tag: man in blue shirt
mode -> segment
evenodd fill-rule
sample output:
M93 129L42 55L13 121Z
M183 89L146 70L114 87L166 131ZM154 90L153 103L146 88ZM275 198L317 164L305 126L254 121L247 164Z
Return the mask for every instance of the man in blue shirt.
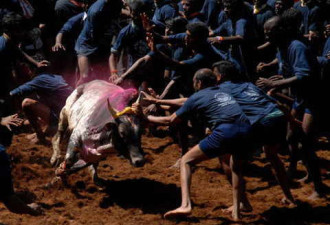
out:
M89 73L90 67L90 58L95 55L100 45L100 41L103 36L105 31L106 25L108 25L115 19L119 16L122 8L122 4L123 4L121 0L116 0L112 1L108 0L97 0L89 9L87 13L87 17L84 23L84 25L75 45L75 50L77 54L78 58L78 66L80 74L80 78L78 81L76 86L78 86L91 80Z
M32 135L32 142L37 143L46 143L45 137L48 128L51 128L51 125L56 126L59 118L59 114L62 108L65 104L66 99L70 95L73 90L60 75L56 75L52 74L44 73L35 76L35 72L32 68L30 74L32 80L16 88L10 92L10 96L14 98L22 98L22 109L34 130L37 134ZM35 98L26 97L32 94L36 94ZM41 120L43 124L43 130L38 121Z
M154 14L152 18L152 22L156 25L156 31L163 35L165 32L165 21L173 18L179 15L178 14L178 13L174 6L172 5L172 1L170 0L154 0L154 1L156 8Z
M249 7L245 5L242 0L236 0L232 1L226 0L222 3L224 3L224 11L227 16L227 20L216 29L210 32L210 36L217 36L215 37L210 37L209 40L213 43L228 44L227 53L229 57L238 62L241 73L251 80L254 80L254 70L256 63L256 55L254 50L256 46L255 39L255 31L253 25L253 19L252 14Z
M233 96L249 120L252 127L252 134L254 143L256 147L263 146L267 158L271 163L276 177L284 193L285 197L282 201L294 204L294 199L290 191L288 178L283 164L277 154L283 146L286 136L287 121L283 112L278 107L273 99L252 83L243 81L239 73L233 64L227 61L222 61L213 65L213 72L217 75L220 80L220 90ZM242 197L243 208L247 210L252 209L246 197L244 191ZM228 164L229 163L222 160L222 166L224 163ZM227 166L223 166L223 168L230 168Z
M296 118L301 112L303 115L301 140L303 145L302 149L303 159L307 168L309 177L314 181L314 191L310 198L314 199L317 197L322 196L324 191L321 179L317 156L314 151L314 140L315 124L318 118L317 116L320 104L325 102L319 94L319 85L318 81L319 75L319 70L316 59L312 54L305 44L297 40L299 32L298 33L297 28L289 24L292 20L291 15L295 15L295 9L290 9L285 12L281 18L274 17L265 23L265 33L270 43L278 47L279 50L277 55L280 69L284 79L275 79L272 77L268 79L260 77L256 84L260 87L271 89L272 92L289 86L293 95L295 96L295 101L291 113ZM291 157L290 172L292 173L296 170L297 154L297 131L297 127L291 126L290 131L291 134L289 140L291 144L292 153Z
M9 13L4 16L2 22L4 34L0 37L0 98L4 98L8 97L9 90L13 84L13 78L12 71L14 68L15 61L19 59L24 59L38 67L42 67L47 66L49 62L45 60L38 62L24 52L19 49L18 45L23 39L25 34L24 19L20 15L13 13Z
M129 67L137 60L145 55L149 52L149 49L145 39L146 34L142 26L140 15L145 9L145 4L140 0L138 0L133 2L129 5L131 12L132 21L120 31L116 40L114 44L111 49L111 54L109 58L109 64L110 68L111 76L110 80L113 81L118 78L118 70L117 65L121 51L125 49L127 51L129 59L128 66Z
M201 8L200 1L198 0L182 0L181 2L182 4L184 16L188 21L188 23L205 22L205 18L203 14L200 12Z
M182 33L174 35L166 36L161 37L162 41L172 43L170 42L184 44L186 48L190 48L193 53L191 57L184 60L177 61L170 58L162 52L157 49L152 37L149 36L149 48L152 50L149 54L140 59L124 74L115 82L118 83L132 75L137 70L143 66L148 62L153 62L153 60L157 60L172 69L179 71L182 76L183 81L188 87L191 82L191 78L195 72L199 69L204 68L211 68L212 64L216 62L225 58L225 55L220 52L213 46L207 42L208 32L207 26L203 23L199 22L200 23L192 23L187 25L186 29L187 29L186 33Z
M296 2L293 7L301 12L303 16L303 18L301 26L301 30L305 36L309 38L310 39L313 37L318 36L318 31L320 30L321 22L321 13L320 8L316 5L316 1L314 0L301 0L297 2Z
M240 217L240 197L239 193L242 179L241 174L241 161L250 150L248 138L250 130L250 126L248 120L235 100L232 96L222 91L216 86L217 80L215 74L209 69L201 69L196 72L193 79L193 84L194 88L197 92L188 98L183 105L183 106L170 116L158 117L149 115L145 118L152 123L170 125L187 119L197 114L199 114L212 131L212 133L201 141L186 153L182 158L180 163L181 177L182 201L180 207L165 214L165 218L175 217L181 215L185 216L191 213L192 207L190 198L191 166L203 161L225 154L232 154L231 163L233 182L233 200L234 208L232 216L237 221Z

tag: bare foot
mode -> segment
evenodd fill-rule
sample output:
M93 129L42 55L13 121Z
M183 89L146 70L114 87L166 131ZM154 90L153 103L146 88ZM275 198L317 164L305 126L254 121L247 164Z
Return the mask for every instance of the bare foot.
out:
M240 210L243 212L251 212L253 209L251 205L246 205L242 203L240 203ZM226 214L230 214L233 213L234 206L231 206L225 209L222 209L222 212Z
M294 206L297 204L295 202L285 197L281 199L281 202L283 205Z
M14 194L10 196L4 201L4 203L8 209L12 212L20 214L27 214L34 215L36 216L41 214L42 212L40 206L35 203L34 203L27 205L15 194Z
M315 201L313 200L317 200L321 198L322 198L322 194L319 193L315 191L306 199L310 200Z
M170 168L175 169L180 169L181 158L179 158L175 163L174 165L170 166Z
M35 134L37 133L33 133L25 136L27 137L26 138L30 140L35 139L37 135Z
M241 215L238 213L234 211L232 213L232 217L234 221L238 221L241 220Z
M164 214L164 218L167 219L180 216L187 216L191 214L191 207L180 207L176 209L168 212Z

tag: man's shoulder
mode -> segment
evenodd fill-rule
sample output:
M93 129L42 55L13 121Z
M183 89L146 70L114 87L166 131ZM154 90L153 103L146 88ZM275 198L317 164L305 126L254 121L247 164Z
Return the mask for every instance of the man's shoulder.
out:
M308 48L306 44L299 40L295 40L291 41L291 42L288 48L289 52L291 50L304 50Z

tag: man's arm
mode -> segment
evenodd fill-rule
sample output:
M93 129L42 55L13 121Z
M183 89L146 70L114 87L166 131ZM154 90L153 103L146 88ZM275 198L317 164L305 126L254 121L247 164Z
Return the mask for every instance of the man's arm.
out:
M21 52L26 60L31 63L35 65L35 66L39 68L42 67L47 67L50 63L49 61L45 60L43 60L39 62L35 60L30 56L28 54L21 50Z
M163 125L169 125L179 123L180 121L179 117L177 117L176 113L171 114L173 115L160 117L149 115L146 117L147 121L151 122L152 123Z
M153 97L142 91L142 95L143 93L145 97L143 100L148 101L155 104L165 105L181 107L187 100L189 98L185 98L169 99L158 99Z

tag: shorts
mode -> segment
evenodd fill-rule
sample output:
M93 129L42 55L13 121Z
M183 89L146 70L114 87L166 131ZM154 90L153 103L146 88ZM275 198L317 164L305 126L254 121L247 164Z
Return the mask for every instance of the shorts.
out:
M274 109L273 111L253 125L252 128L252 134L254 143L259 147L261 145L270 145L279 143L283 143L286 139L287 121L286 117L282 111L278 109Z
M252 144L250 140L251 127L248 123L240 122L242 123L237 123L224 123L219 125L213 130L211 134L202 140L199 144L200 149L205 153L207 157L212 158L225 154L234 154L240 158L246 159L252 148Z
M307 114L309 114L313 115L311 108L307 107L303 104L297 102L299 101L295 100L292 106L292 110L293 109L297 111L301 112L301 111Z

